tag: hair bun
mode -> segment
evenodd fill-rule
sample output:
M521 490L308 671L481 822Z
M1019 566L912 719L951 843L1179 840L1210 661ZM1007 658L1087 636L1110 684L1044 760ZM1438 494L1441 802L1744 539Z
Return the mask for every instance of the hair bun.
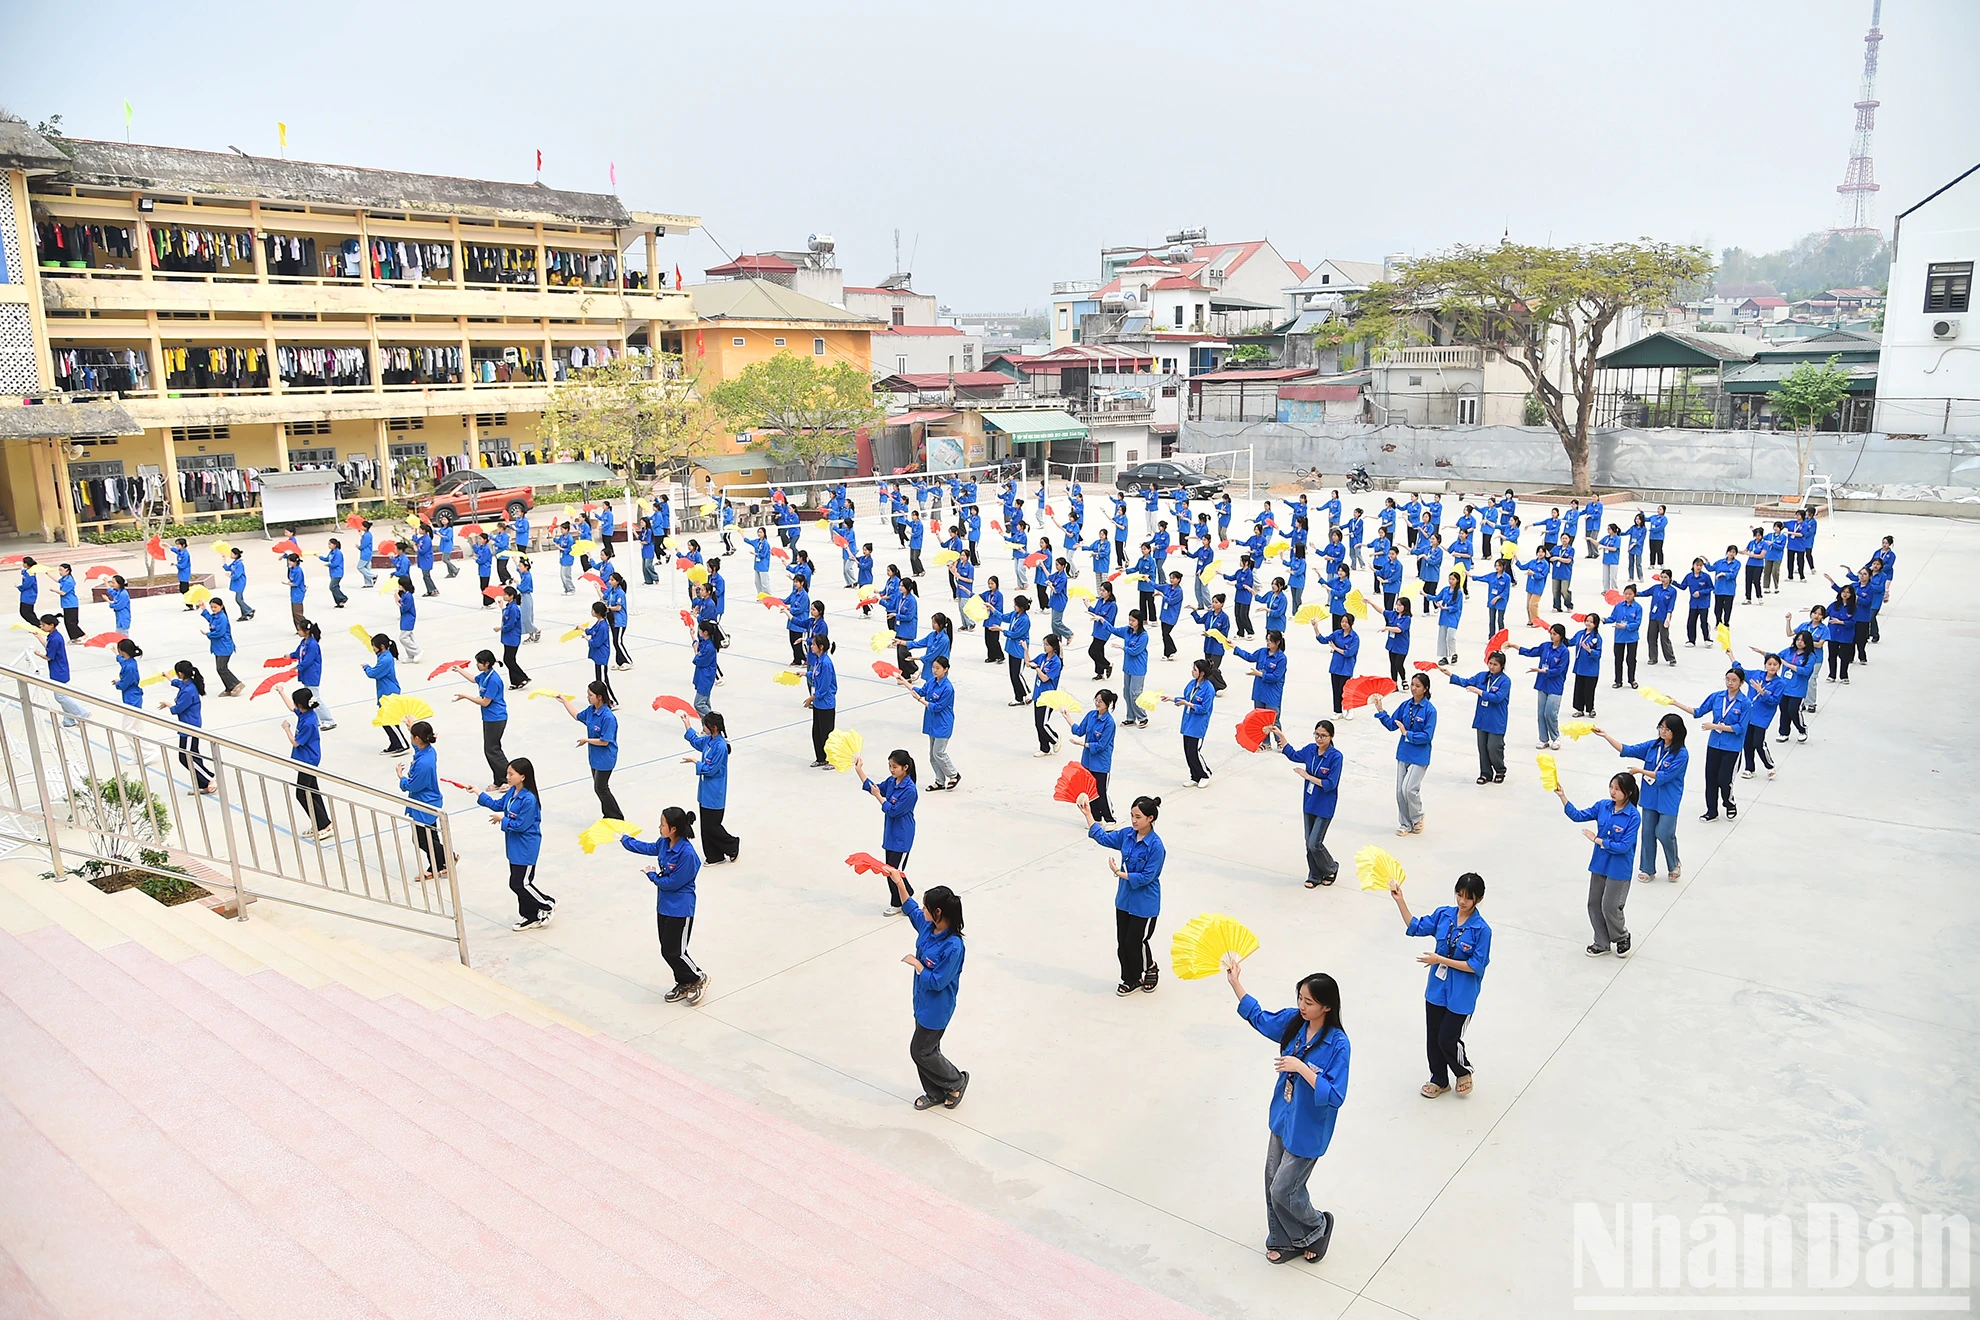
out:
M1161 805L1162 799L1158 796L1150 798L1150 804L1159 809Z

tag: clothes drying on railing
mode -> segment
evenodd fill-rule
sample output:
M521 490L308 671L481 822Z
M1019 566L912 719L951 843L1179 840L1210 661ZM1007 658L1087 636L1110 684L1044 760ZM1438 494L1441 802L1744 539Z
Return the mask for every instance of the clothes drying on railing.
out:
M452 244L408 242L396 240L372 239L370 245L372 277L376 279L417 281L428 277L428 272L451 272L453 261ZM451 280L451 273L444 276Z
M252 502L259 487L257 468L214 468L194 470L180 470L178 475L181 500L189 504L199 500L215 501L228 508L244 507Z
M177 346L161 348L166 388L184 390L233 390L266 388L269 383L266 352L258 347L199 347Z
M313 276L319 274L316 240L311 237L270 233L262 237L268 274L282 276Z
M459 384L462 379L462 354L459 346L443 346L421 347L381 347L379 354L379 366L382 384L393 385L418 384Z
M144 477L125 477L78 478L71 482L71 503L80 520L92 522L104 521L127 513L147 500L148 485Z
M311 347L278 347L276 353L280 374L285 385L296 387L319 386L361 386L370 384L366 350L354 347L333 348Z
M251 236L246 233L153 224L145 227L151 247L153 268L170 272L215 273L221 270L234 270L238 264L246 264L251 270L254 256Z
M609 254L551 249L546 251L545 262L546 282L552 285L573 286L610 287L619 281L619 261L615 255Z
M148 358L144 352L130 349L72 349L53 350L57 389L73 392L123 392L144 391L150 388Z
M504 383L512 381L541 381L545 379L542 361L533 350L525 347L501 349L499 356L485 356L476 358L473 363L474 380L481 383Z
M368 487L374 490L381 489L379 482L379 467L375 459L360 455L354 455L336 465L342 482L353 487Z
M132 232L129 228L94 224L43 222L35 224L36 246L39 260L46 262L82 261L94 264L98 257L128 259L135 255Z
M506 450L494 452L485 450L481 453L479 466L483 468L498 467L508 467L537 464L539 460L534 450L525 450L519 454L513 450Z
M468 282L522 285L536 285L536 250L532 248L467 245L463 247L464 277Z

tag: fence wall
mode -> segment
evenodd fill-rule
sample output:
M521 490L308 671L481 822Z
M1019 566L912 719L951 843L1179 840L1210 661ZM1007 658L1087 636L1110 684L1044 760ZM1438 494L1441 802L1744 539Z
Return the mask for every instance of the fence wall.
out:
M1183 422L1178 445L1185 452L1205 452L1252 446L1259 475L1318 470L1335 475L1361 464L1377 479L1444 479L1483 487L1563 484L1571 478L1566 454L1552 429L1509 426L1451 428L1365 425L1359 423ZM1643 430L1624 428L1599 432L1590 438L1594 483L1630 489L1763 497L1795 492L1797 455L1794 435L1755 431ZM1838 495L1864 499L1930 501L1980 505L1980 435L1897 438L1880 433L1826 433L1813 438L1809 470L1832 477Z

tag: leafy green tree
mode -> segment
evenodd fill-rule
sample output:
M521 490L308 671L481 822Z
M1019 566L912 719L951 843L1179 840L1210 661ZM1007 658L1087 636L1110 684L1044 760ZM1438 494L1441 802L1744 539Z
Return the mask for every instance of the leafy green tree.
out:
M1357 300L1353 335L1370 343L1378 360L1384 347L1400 346L1420 337L1426 322L1434 321L1449 330L1453 342L1495 352L1524 375L1547 424L1555 429L1570 460L1574 490L1590 493L1589 430L1595 399L1596 362L1617 319L1630 309L1669 305L1679 287L1702 279L1713 268L1710 254L1698 247L1645 241L1555 248L1508 243L1492 246L1459 246L1445 253L1404 263L1394 280L1374 284Z
M578 370L552 388L542 416L541 433L552 449L587 450L604 454L612 466L629 474L646 461L663 470L683 460L719 430L720 420L715 410L700 394L697 377L682 372L679 356L663 354L656 356L630 355Z
M1241 365L1249 363L1261 363L1271 360L1272 354L1267 347L1260 344L1245 343L1236 345L1226 361L1230 365Z
M1755 284L1771 284L1785 299L1796 300L1816 296L1830 289L1865 287L1887 289L1891 250L1879 234L1843 234L1819 230L1804 236L1788 247L1771 253L1755 253L1737 247L1724 249L1716 281L1721 287Z
M870 373L844 360L822 367L816 359L785 351L766 361L751 364L742 374L713 388L708 398L724 421L736 429L758 432L754 450L766 454L773 466L803 465L808 479L816 480L826 460L852 454L859 429L877 424L885 415L875 398Z
M1806 495L1809 460L1815 428L1841 405L1847 396L1851 376L1837 366L1839 358L1832 355L1825 364L1800 363L1784 376L1779 386L1767 396L1777 414L1789 420L1795 429L1798 462L1797 471L1797 496Z

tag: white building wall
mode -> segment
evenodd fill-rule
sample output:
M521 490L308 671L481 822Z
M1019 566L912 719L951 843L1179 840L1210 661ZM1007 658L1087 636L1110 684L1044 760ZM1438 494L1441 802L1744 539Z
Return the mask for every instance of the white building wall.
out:
M957 334L929 335L906 335L875 333L872 337L875 373L879 376L907 373L976 371L982 369L982 342L980 336Z
M902 319L899 323L910 325L937 325L937 300L935 296L905 290L874 294L847 288L843 294L845 310L861 315L875 318L885 324L896 324L893 313L896 308L901 309Z
M1975 170L1898 220L1878 375L1877 410L1873 429L1887 433L1970 434L1980 430L1980 318L1973 311L1930 313L1924 311L1928 268L1935 263L1973 262L1980 266L1980 170ZM1933 336L1935 322L1958 322L1950 337Z

